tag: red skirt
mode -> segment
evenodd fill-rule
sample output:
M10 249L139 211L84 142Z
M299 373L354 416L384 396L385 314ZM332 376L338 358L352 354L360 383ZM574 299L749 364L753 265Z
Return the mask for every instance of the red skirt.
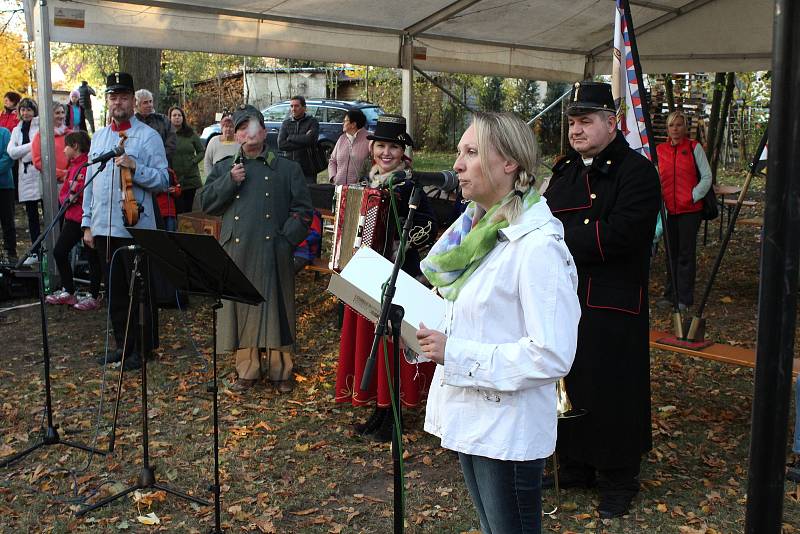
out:
M390 407L391 398L387 377L383 346L380 342L374 374L369 389L361 389L361 382L365 364L369 356L374 336L375 325L346 305L341 333L340 350L337 373L335 402L350 402L356 406L368 405L376 401L379 407ZM436 364L432 362L409 364L401 354L400 371L400 398L402 406L416 406L426 398ZM389 338L387 344L390 369L393 369L393 344Z

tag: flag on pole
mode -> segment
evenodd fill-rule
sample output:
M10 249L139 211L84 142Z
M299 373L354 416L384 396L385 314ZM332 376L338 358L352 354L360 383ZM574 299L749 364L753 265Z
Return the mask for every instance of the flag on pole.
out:
M612 94L617 107L618 127L622 132L631 148L636 150L646 157L652 160L650 152L650 145L645 122L640 91L644 89L637 77L627 20L625 14L625 8L622 0L616 0L614 43L612 63Z

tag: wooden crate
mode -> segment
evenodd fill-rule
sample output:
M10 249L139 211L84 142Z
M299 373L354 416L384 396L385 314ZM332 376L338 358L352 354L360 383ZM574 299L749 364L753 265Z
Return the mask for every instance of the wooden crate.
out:
M221 217L214 216L206 214L200 211L179 214L177 222L179 232L198 234L205 234L212 235L219 240L222 221Z

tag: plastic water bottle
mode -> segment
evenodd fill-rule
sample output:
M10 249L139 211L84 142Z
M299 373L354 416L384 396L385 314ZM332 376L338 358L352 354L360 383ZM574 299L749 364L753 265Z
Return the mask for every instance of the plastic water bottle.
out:
M49 275L48 262L47 260L48 256L46 252L43 252L42 257L42 267L41 265L43 276L43 286L45 294L48 295L50 292L50 279Z

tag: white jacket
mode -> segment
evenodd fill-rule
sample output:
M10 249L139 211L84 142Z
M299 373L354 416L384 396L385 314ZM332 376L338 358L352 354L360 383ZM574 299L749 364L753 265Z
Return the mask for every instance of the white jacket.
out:
M22 144L22 124L21 120L12 131L7 150L11 158L17 161L19 171L18 192L18 198L19 202L38 200L42 198L42 189L40 172L35 167L32 161L32 142ZM39 117L34 117L31 122L29 134L29 139L32 141L39 129Z
M427 404L425 430L440 437L442 446L455 451L497 459L523 461L549 457L555 449L557 423L555 382L568 373L574 359L580 310L577 294L578 277L573 259L564 241L562 224L552 215L543 197L513 224L500 231L500 240L465 284L455 302L448 302L444 325L447 337L444 364L436 367Z

